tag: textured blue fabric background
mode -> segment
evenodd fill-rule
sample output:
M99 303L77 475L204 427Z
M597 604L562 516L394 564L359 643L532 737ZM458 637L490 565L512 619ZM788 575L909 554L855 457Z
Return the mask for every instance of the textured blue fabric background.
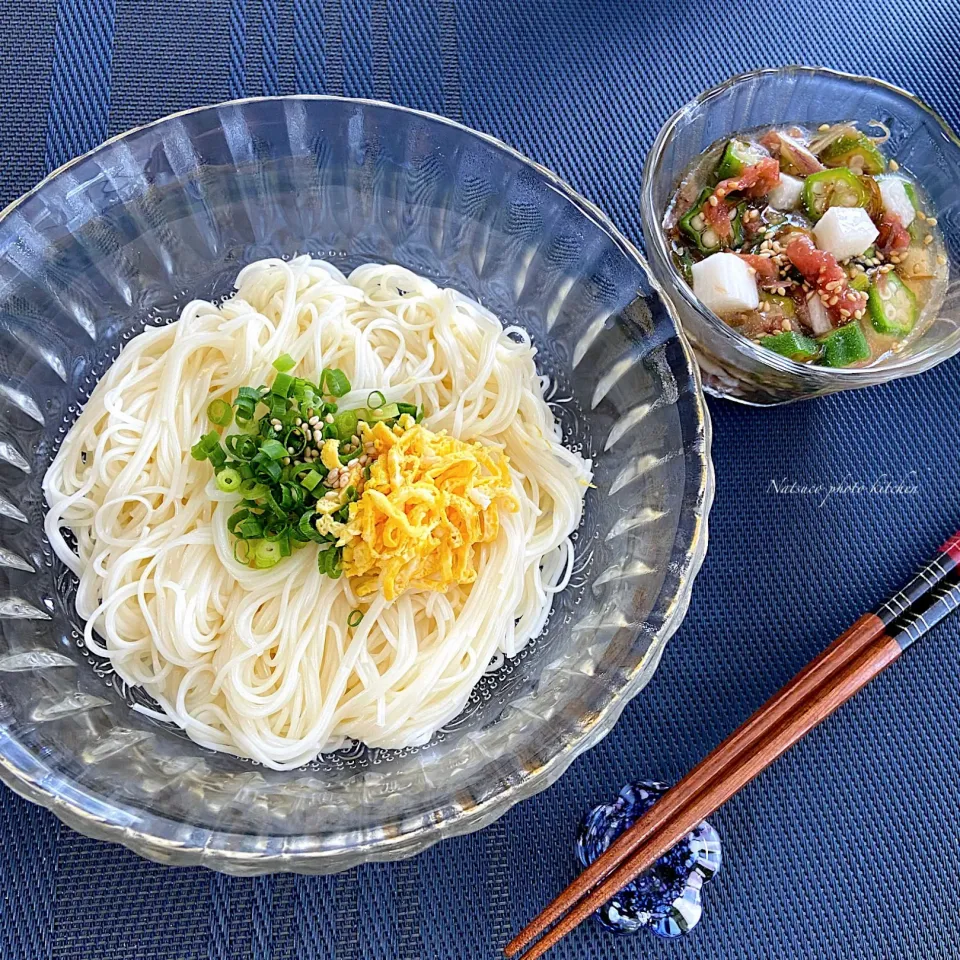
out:
M676 780L863 609L877 602L960 522L958 359L912 381L764 412L713 402L718 493L711 518L711 547L688 615L650 686L627 710L614 732L551 788L477 835L445 842L410 862L370 866L331 878L238 879L147 864L124 850L85 839L4 789L0 794L0 959L5 960L435 960L492 960L514 930L574 875L572 842L576 821L591 802L611 797L631 776ZM638 241L641 162L660 125L678 104L733 72L788 62L819 63L887 78L914 90L960 128L960 9L955 0L878 0L874 3L761 0L623 0L325 0L0 0L0 205L16 197L51 169L109 135L178 109L249 94L321 92L378 97L442 113L499 136L563 175ZM555 951L556 960L802 958L953 958L960 948L958 821L960 814L960 678L956 621L942 625L902 661L715 816L725 842L725 869L707 888L705 920L684 943L662 943L647 935L619 939L589 923ZM834 496L822 507L813 497L772 493L771 480L871 482L882 476L914 480L916 493Z

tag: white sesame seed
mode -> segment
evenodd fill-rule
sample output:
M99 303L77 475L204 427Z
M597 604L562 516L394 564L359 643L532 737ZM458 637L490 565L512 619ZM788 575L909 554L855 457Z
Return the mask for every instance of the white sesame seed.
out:
M942 254L937 256L937 260L938 264L943 265L947 264L947 258Z
M331 424L334 422L334 418L332 414L327 414L324 419L327 424Z
M310 426L316 426L320 422L320 418L316 416L311 416L308 421Z
M933 241L933 236L929 234L927 234L924 238L924 244L927 245L931 244Z
M338 499L339 497L337 492L331 490L327 492L324 496L325 499L331 500Z
M293 454L295 452L295 448L292 446L287 446L287 451L289 454Z
M283 465L290 465L291 461L291 457L284 457L281 461Z
M351 468L358 464L358 458L354 458L349 461L348 462L346 466L349 468Z
M936 226L938 222L936 217L928 217L926 222L931 226Z
M295 418L294 422L296 426L301 426L303 422L301 418L297 417L298 418Z
M818 132L824 132L830 129L830 124L826 123L822 123L818 128Z
M899 163L894 159L889 160L889 166L890 170L895 171L899 170Z

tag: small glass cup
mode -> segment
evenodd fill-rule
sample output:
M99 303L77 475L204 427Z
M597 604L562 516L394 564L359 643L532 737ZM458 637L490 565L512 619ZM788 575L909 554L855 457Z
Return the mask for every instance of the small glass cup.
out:
M924 371L960 351L960 139L932 109L909 93L882 81L814 67L791 66L746 73L702 94L676 112L662 128L646 160L642 189L642 222L651 269L677 309L684 330L694 348L707 392L751 405L772 405L880 383ZM719 139L755 127L840 121L881 122L891 130L883 151L918 180L937 217L949 262L949 282L939 314L896 355L871 367L838 369L801 364L756 345L701 304L674 266L662 226L664 215L681 175L698 155Z

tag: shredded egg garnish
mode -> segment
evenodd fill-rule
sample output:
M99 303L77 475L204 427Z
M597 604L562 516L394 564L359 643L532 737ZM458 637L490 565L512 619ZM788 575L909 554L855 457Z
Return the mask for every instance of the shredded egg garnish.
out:
M476 579L475 546L495 540L499 529L499 508L515 513L520 507L513 493L506 455L479 443L467 443L415 424L396 432L380 423L362 429L363 444L373 444L375 451L360 499L350 505L350 516L338 542L343 545L343 572L359 581L353 587L360 598L381 589L386 600L392 601L409 587L442 591L454 584L470 584Z

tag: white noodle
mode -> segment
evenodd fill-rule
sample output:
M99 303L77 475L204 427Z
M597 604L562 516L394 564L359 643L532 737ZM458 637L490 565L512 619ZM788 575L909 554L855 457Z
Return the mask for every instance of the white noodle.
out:
M573 552L569 537L579 522L591 465L560 445L560 430L545 400L529 337L512 327L509 337L498 320L478 304L397 266L364 265L347 278L328 263L301 257L290 262L263 260L240 271L236 295L219 306L195 300L170 326L148 329L128 344L97 386L44 478L47 535L57 554L79 578L76 608L86 622L85 643L107 658L125 682L145 688L171 720L205 747L254 759L274 769L293 769L352 739L387 749L420 744L461 711L476 683L491 663L513 655L542 630L555 592L567 584ZM503 448L509 456L519 512L500 511L501 531L494 542L478 546L477 579L469 588L453 586L445 593L408 590L390 605L377 596L356 629L345 624L357 602L348 579L320 575L312 545L269 569L256 571L236 562L225 521L237 496L220 493L210 481L210 464L193 460L189 449L209 427L205 411L212 398L232 398L240 386L266 382L274 358L289 352L306 376L315 377L323 367L340 367L353 384L343 406L362 403L371 391L424 405L426 427ZM72 530L78 544L75 553L65 542L61 528Z

